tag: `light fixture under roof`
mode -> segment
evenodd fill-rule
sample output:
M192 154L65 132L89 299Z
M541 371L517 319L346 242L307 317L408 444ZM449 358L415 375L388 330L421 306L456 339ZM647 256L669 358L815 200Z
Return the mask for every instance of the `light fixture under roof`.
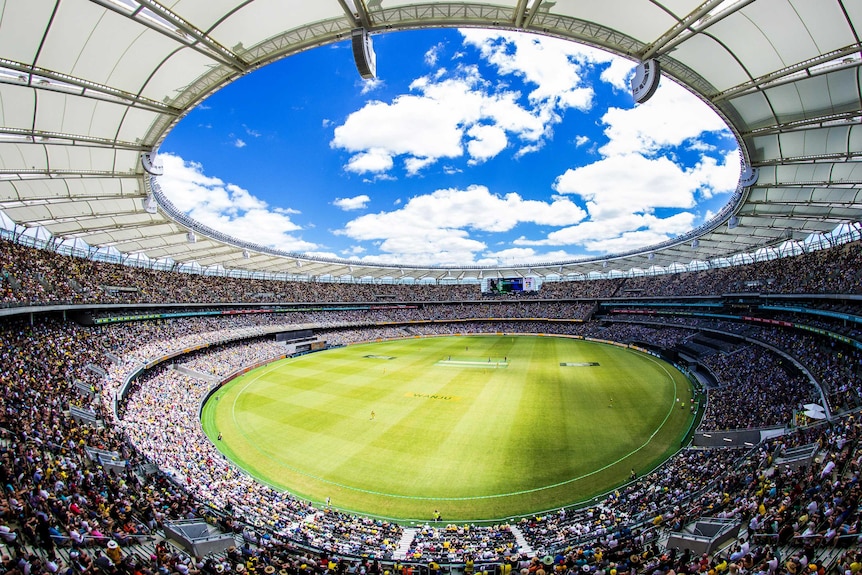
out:
M151 192L144 200L144 208L147 213L152 214L156 214L158 211L158 204L155 197Z
M654 95L659 85L661 70L658 60L651 59L638 64L635 69L635 74L631 81L631 85L632 95L636 103L640 104L644 103Z
M739 185L742 187L749 187L755 184L759 177L759 168L753 167L746 165L740 177Z
M141 163L144 170L149 174L156 176L160 176L164 174L164 168L160 159L158 159L155 152L145 152L141 154Z
M357 69L363 79L374 79L376 76L376 55L373 48L372 39L366 28L358 28L353 30L351 35L353 55Z

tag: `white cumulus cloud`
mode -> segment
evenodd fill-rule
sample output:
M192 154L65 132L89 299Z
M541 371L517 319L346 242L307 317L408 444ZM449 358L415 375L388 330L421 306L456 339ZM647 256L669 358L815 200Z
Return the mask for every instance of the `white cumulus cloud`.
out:
M436 66L439 58L439 55L444 46L441 42L433 46L426 51L424 55L424 60L427 65L432 67Z
M472 186L466 189L444 189L412 198L396 210L364 215L350 221L337 233L359 241L380 241L379 248L385 261L408 261L430 263L445 253L445 263L470 263L478 253L486 249L485 242L470 238L470 232L488 232L497 233L510 231L520 223L529 223L553 226L566 226L581 221L587 214L567 197L555 197L550 201L528 200L515 193L502 195L493 194L485 186Z
M601 117L607 141L597 149L600 158L589 164L571 167L556 178L552 188L558 193L570 196L586 209L588 216L579 223L549 232L544 238L534 239L522 237L513 242L519 246L577 246L590 252L615 253L660 243L688 231L708 218L709 214L697 215L698 202L734 191L739 177L739 163L736 149L718 154L714 146L703 142L705 134L730 134L721 118L695 97L673 82L664 81L652 99L644 104L627 108L610 108ZM619 64L615 62L603 71L602 78L620 89L631 68L631 63ZM679 161L677 151L682 150L712 152L693 163ZM580 147L590 142L586 137L576 136L575 143Z
M623 58L613 58L608 67L603 70L600 76L601 80L605 81L613 86L615 90L622 92L630 91L630 79L633 74L635 63Z
M352 113L334 130L331 146L351 154L345 167L347 171L357 173L389 171L395 166L394 162L371 162L368 154L374 154L375 159L403 157L411 158L403 164L410 176L442 159L466 158L467 164L479 164L497 156L515 142L514 157L538 151L551 136L553 126L561 121L563 111L570 108L585 111L593 106L594 90L583 81L588 65L612 62L613 56L568 42L516 33L462 30L463 43L478 50L482 58L503 76L514 75L530 90L527 94L508 88L505 82L493 82L481 76L477 65L458 63L451 69L440 67L410 83L410 93L398 95L387 101L371 101ZM425 62L436 67L444 47L439 44L426 51Z
M299 212L288 208L274 208L242 187L225 182L218 178L206 175L203 167L200 163L188 162L174 154L165 153L158 155L164 166L164 175L157 179L163 192L175 207L195 220L213 229L240 239L250 239L259 244L283 250L303 252L317 248L316 244L303 240L292 233L301 230L300 226L291 220L291 216Z
M651 160L637 153L606 158L589 165L568 170L555 181L554 188L558 193L577 195L586 202L591 219L602 219L614 217L624 213L651 211L657 207L682 208L692 208L695 204L695 193L701 183L693 173L684 170L667 158L663 157Z
M727 130L726 125L720 117L682 87L666 79L652 98L645 103L629 109L611 108L602 116L602 122L606 125L605 134L610 141L598 150L604 155L609 156L638 152L645 153L654 153L668 146L678 146L689 140L693 140L699 137L705 132Z
M376 78L365 79L361 80L361 88L360 93L363 95L370 93L379 89L383 87L385 83L381 78L375 77Z
M508 142L505 130L497 126L475 125L467 131L467 136L471 138L467 145L468 152L471 157L473 162L481 162L493 157L500 153L507 146Z
M345 211L352 211L365 208L370 200L369 196L365 194L360 195L349 198L336 198L332 203L337 207Z
M475 29L463 29L460 33L464 36L465 44L476 46L484 58L498 69L501 75L515 74L534 87L527 97L536 106L546 105L587 110L593 105L594 90L583 82L583 66L586 52L576 43L515 32L495 32Z
M390 169L393 164L392 156L385 150L378 148L372 148L367 151L354 155L346 167L346 171L357 173L370 173L384 172Z
M418 174L425 167L435 162L435 159L426 157L424 158L409 157L404 160L405 169L408 175L413 176Z
M601 111L599 94L611 94L617 104L627 98L634 62L576 43L520 33L469 29L460 31L464 51L453 55L446 43L437 43L424 53L427 74L411 80L408 93L384 97L382 90L341 119L324 119L320 124L332 133L329 146L338 152L345 173L358 175L364 185L375 185L375 201L384 204L393 181L420 176L413 184L431 182L433 193L396 191L392 210L344 216L354 218L337 224L330 214L325 225L343 244L332 248L343 256L376 263L447 264L500 264L559 261L591 253L616 253L665 241L702 223L712 213L697 204L733 191L739 176L738 154L721 140L720 131L732 138L721 118L690 93L666 78L653 98L639 106L620 104ZM170 198L189 215L216 229L293 251L333 255L298 237L292 210L274 208L241 187L207 176L201 166L164 154L173 171L164 178L176 190ZM521 160L526 173L536 173L536 187L499 194L468 178L471 170L493 172L497 161ZM369 194L332 199L331 204L347 213L368 208ZM552 146L556 128L565 151L555 157L553 173L534 168ZM356 89L364 94L385 86L379 82L366 82ZM241 148L247 143L231 133L227 141ZM244 139L261 135L244 125ZM435 182L440 174L456 184ZM479 53L479 62L469 62L467 56Z
M373 153L390 158L386 170L392 167L391 156L405 154L417 157L455 157L462 154L460 122L462 118L461 114L454 113L445 103L433 98L410 95L397 97L392 103L372 102L350 115L344 123L335 129L332 146L356 153L350 160L351 171L355 171L353 165L362 168L362 164L356 161L356 157ZM469 90L463 82L459 87L464 99L469 99Z

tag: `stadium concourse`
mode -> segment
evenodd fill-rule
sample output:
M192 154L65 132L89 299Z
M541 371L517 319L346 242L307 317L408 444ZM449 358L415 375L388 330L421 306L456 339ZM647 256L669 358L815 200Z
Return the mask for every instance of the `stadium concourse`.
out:
M237 280L226 288L224 278L151 271L85 260L4 241L0 243L3 297L0 445L0 537L4 573L240 573L391 573L402 568L426 573L431 562L457 572L480 567L533 574L618 573L857 573L862 565L862 485L860 345L860 242L786 259L680 275L546 284L537 294L488 299L471 286L406 286ZM200 401L217 381L240 368L285 354L271 334L303 328L334 345L381 339L455 333L556 333L651 346L699 373L708 397L700 432L769 428L779 432L756 443L719 447L686 445L663 465L583 507L553 510L491 526L428 523L409 530L385 519L350 515L303 501L255 482L225 461L203 433L197 417ZM162 540L164 521L201 516L238 535L238 549L207 557L192 557ZM667 533L705 516L739 520L743 534L728 546L706 556L663 546ZM816 445L817 457L799 466L778 466L776 461L795 447ZM815 402L829 409L826 422L800 421L800 406ZM114 401L130 374L135 375L116 412ZM132 321L101 322L121 314ZM250 304L255 294L265 294L265 302Z

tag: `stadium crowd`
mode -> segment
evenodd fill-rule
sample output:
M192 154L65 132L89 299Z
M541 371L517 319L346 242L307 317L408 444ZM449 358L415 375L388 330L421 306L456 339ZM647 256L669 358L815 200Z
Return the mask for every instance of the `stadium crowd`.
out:
M824 398L833 411L846 411L862 405L862 352L853 342L847 343L827 337L823 337L804 329L794 329L768 323L733 321L714 318L701 318L686 316L664 316L651 318L648 323L655 328L670 327L677 328L686 327L692 330L714 330L755 340L787 354L787 358L793 358L810 373L821 389ZM614 316L614 321L644 322L644 316L629 316L622 314ZM803 386L800 390L799 399L809 394L808 388ZM822 398L817 398L816 402L822 402Z
M274 302L289 303L412 301L470 301L497 297L512 299L512 294L482 295L480 284L397 284L264 280L161 271L96 261L31 247L0 238L0 302L9 305L40 305L54 303L225 303ZM828 249L804 253L797 256L696 272L597 280L545 281L538 292L522 292L518 299L569 299L628 298L646 295L667 297L759 292L763 293L862 294L862 250L858 241Z
M777 426L783 426L792 421L795 413L801 410L802 405L820 400L815 387L797 370L789 371L782 358L764 347L750 344L729 354L713 354L701 360L717 376L722 385L709 391L709 402L700 427L707 430L721 430Z
M187 354L178 358L177 365L200 374L216 378L220 380L230 375L239 368L253 365L284 356L286 351L283 343L277 342L270 338L261 339L243 340L225 344L212 345L204 351ZM223 353L230 349L230 354Z

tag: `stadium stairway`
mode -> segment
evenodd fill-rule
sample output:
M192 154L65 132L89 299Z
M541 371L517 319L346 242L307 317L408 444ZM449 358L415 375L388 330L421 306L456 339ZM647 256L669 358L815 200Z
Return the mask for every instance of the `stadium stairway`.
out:
M418 531L418 528L404 528L401 538L396 549L393 553L393 559L398 560L402 560L406 559L407 553L410 549L415 535Z
M510 525L510 532L514 535L518 549L520 553L525 554L529 557L532 557L534 553L533 549L526 539L522 531L518 527L514 525Z

